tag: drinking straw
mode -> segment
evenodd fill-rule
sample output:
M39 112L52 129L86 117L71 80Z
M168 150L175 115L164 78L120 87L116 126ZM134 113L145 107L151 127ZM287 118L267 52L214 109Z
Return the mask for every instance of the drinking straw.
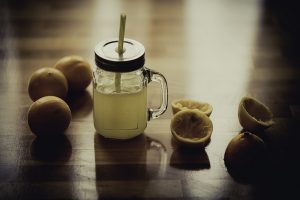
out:
M125 14L121 14L120 17L120 23L119 34L118 47L118 51L119 57L123 57L124 50L123 43L124 45L125 28L126 20L126 16ZM121 90L121 73L117 72L115 75L115 88L117 93L119 93Z

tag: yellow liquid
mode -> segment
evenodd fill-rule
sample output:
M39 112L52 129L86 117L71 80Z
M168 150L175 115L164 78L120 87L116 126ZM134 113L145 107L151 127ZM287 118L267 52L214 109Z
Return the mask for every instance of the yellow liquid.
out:
M147 123L147 90L145 87L140 90L136 92L132 93L114 93L106 94L101 92L94 89L94 125L97 132L105 137L109 138L120 139L128 139L136 136L140 134L145 130Z

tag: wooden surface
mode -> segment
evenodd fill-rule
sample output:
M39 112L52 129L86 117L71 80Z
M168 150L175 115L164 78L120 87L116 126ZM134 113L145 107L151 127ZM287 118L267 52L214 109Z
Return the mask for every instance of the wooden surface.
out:
M298 185L299 179L299 127L300 107L299 28L297 7L281 1L215 0L161 0L141 1L137 0L117 1L102 0L70 1L51 0L5 1L0 2L0 148L0 199L191 199L299 199ZM36 138L31 132L27 123L27 110L32 102L27 93L27 82L33 71L44 66L53 66L58 59L67 55L78 54L84 57L94 66L93 49L99 41L118 36L119 15L122 11L127 13L126 37L135 39L143 43L146 49L146 65L164 74L169 84L169 102L179 98L190 98L211 103L214 109L211 117L214 127L211 143L204 151L179 148L172 138L169 126L172 115L170 107L161 118L149 122L144 134L137 138L124 142L109 141L102 138L94 132L92 113L92 85L84 94L68 99L73 115L73 119L65 135L52 141ZM276 124L265 132L264 137L271 157L267 170L260 176L250 181L231 176L224 165L223 156L228 142L241 131L237 115L238 102L246 94L257 98L269 106L274 114ZM154 107L159 101L159 91L154 84L149 92L149 104Z

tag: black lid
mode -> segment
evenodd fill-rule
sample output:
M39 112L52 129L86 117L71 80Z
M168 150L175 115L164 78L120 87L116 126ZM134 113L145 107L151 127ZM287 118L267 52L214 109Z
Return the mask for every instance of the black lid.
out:
M125 38L123 46L125 52L121 55L117 52L118 44L118 39L112 39L100 42L95 48L95 61L97 66L102 69L107 71L118 72L128 72L136 70L144 66L145 60L145 50L144 46L140 43L136 41L131 39Z

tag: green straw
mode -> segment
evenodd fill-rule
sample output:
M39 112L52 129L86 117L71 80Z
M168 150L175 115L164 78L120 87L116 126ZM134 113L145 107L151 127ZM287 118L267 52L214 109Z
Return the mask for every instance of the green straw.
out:
M124 45L125 28L126 20L126 16L125 14L121 14L120 17L120 25L119 34L118 49L118 53L120 57L122 57L124 52L123 43ZM115 78L115 88L118 93L121 91L121 73L116 73Z

